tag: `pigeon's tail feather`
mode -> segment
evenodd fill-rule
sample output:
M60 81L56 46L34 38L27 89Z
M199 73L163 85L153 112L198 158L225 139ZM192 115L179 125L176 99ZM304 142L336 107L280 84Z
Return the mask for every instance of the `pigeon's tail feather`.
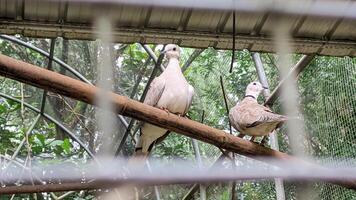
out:
M137 148L136 148L134 153L128 161L129 166L130 165L137 166L144 166L145 164L145 162L149 154L149 152L142 152L142 147L141 149Z
M132 156L129 161L129 163L138 164L136 165L140 164L144 165L145 162L150 153L155 145L159 143L165 139L168 135L170 131L166 131L162 136L158 137L158 134L156 138L154 135L156 134L148 134L154 137L144 137L142 130L141 128L140 131L140 136L138 140L137 141L134 154ZM146 134L145 136L147 136L147 131Z
M276 129L280 128L285 122L286 121L282 121L278 123L276 127Z
M288 121L291 122L289 121L301 120L301 118L299 117L293 117L295 116L291 117L281 115L282 117L281 116L280 121L277 125L276 128L280 128L282 125Z

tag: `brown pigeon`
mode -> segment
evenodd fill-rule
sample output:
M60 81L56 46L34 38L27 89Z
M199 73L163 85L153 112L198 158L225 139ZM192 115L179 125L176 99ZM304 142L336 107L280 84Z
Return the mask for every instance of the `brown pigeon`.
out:
M232 126L242 134L252 136L264 136L270 134L274 130L279 127L287 120L287 116L280 115L273 112L268 108L262 105L258 104L257 99L262 90L264 89L260 82L253 82L248 85L246 90L246 94L243 100L237 103L234 107L230 109L229 116L230 121Z

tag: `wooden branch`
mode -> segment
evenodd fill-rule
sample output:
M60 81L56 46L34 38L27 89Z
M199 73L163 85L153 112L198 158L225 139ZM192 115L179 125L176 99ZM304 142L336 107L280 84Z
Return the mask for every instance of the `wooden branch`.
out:
M168 113L160 109L132 100L127 97L118 95L111 92L106 92L106 96L111 100L115 107L115 112L119 114L137 119L175 132L189 137L203 141L224 149L243 155L257 159L264 157L270 157L274 159L302 161L287 154L267 148L265 147L229 134L225 132L191 120ZM89 104L97 105L96 96L100 93L102 96L102 91L98 88L80 81L39 67L34 65L19 61L4 55L0 55L0 75L53 92L70 97L74 99L82 101ZM356 189L356 185L354 182L338 183L347 187Z
M160 109L132 100L127 97L115 94L111 92L107 92L107 97L111 99L116 109L117 113L159 126L189 137L203 141L233 152L252 157L268 156L281 159L294 159L287 154L269 149L251 142L239 138L203 124L172 114L170 114ZM45 69L2 55L0 55L0 75L14 79L25 83L79 100L89 104L97 105L96 99L96 95L101 92L99 88L74 79Z

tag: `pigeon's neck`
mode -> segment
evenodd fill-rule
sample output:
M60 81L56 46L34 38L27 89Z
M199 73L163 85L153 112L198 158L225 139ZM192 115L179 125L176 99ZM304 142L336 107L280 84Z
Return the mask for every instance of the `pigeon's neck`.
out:
M177 58L173 57L169 59L168 64L166 70L166 71L170 71L181 72L181 69L179 65L179 60Z
M249 99L257 101L257 99L259 95L257 92L251 91L246 91L245 98L249 98Z

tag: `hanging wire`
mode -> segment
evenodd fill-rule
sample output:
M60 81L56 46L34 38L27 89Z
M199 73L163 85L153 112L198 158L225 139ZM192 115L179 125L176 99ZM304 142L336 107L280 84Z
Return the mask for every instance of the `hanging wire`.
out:
M224 102L226 110L226 113L228 117L229 115L229 107L227 101L227 99L224 86L223 79L221 75L220 76L220 81L221 89L223 94ZM232 133L232 129L230 120L228 120L229 125L229 129L231 135Z
M235 58L235 41L236 29L235 31L236 27L236 20L235 11L232 12L233 16L233 28L232 33L233 31L232 40L233 44L232 45L232 53L231 64L229 72L232 73L234 60Z

